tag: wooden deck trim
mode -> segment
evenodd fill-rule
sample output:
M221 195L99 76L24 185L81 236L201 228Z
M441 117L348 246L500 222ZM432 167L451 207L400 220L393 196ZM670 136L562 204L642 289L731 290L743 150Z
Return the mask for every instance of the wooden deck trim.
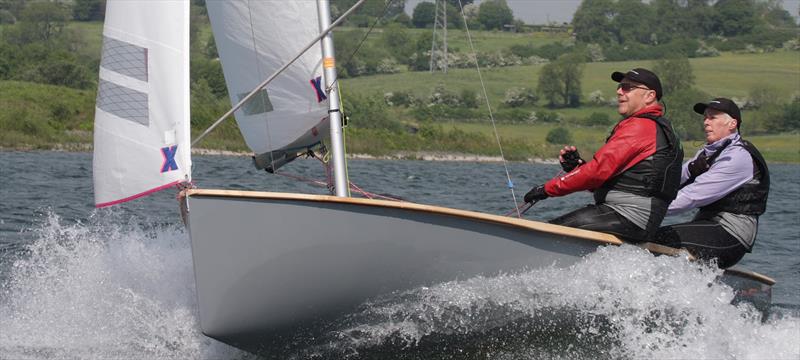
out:
M614 235L579 229L535 221L450 208L399 201L392 201L357 198L344 198L335 196L291 193L284 193L249 191L206 189L190 189L182 191L181 195L196 196L227 197L284 200L294 200L346 204L411 210L458 217L472 220L511 225L516 227L560 235L580 238L605 244L622 245L622 241Z

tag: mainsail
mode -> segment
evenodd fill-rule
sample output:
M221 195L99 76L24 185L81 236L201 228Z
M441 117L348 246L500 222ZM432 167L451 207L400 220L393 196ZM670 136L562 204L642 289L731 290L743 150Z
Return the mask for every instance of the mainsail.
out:
M319 27L316 2L312 1L208 1L206 4L232 105L237 104L265 79L291 59L307 44L319 35ZM322 53L312 48L258 94L235 113L235 118L247 144L256 155L256 166L272 170L292 159L295 154L318 143L328 131L326 94L322 74Z
M191 179L190 138L189 120L190 112L189 83L189 1L110 0L107 4L94 127L94 151L93 174L96 207L102 207L134 199Z

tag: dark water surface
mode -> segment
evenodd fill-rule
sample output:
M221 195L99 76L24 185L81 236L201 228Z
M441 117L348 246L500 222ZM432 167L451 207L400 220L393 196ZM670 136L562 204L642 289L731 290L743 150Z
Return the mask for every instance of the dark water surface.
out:
M771 313L765 322L747 305L730 306L731 289L712 282L718 271L677 258L655 258L637 248L626 246L601 250L573 267L446 283L370 301L331 330L327 349L311 349L299 357L313 357L333 353L337 357L382 358L388 355L410 358L738 358L800 358L800 200L800 165L771 164L772 183L767 213L762 216L754 252L745 256L740 265L776 279ZM91 175L91 154L51 152L0 152L0 358L229 358L248 356L199 334L189 240L180 222L174 191L169 190L110 209L94 210ZM362 188L416 202L505 215L514 206L501 163L350 160L350 179ZM248 157L195 156L194 179L198 187L315 193L326 194L326 189L254 170ZM519 198L533 185L544 182L558 172L558 165L508 164ZM587 193L541 201L525 217L545 221L591 201ZM284 168L291 174L317 180L324 174L321 164L312 160L300 160ZM668 223L687 220L687 216L666 219Z

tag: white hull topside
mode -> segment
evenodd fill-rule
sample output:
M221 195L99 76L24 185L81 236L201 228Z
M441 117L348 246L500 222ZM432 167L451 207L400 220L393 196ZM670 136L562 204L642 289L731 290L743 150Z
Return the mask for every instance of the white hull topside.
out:
M622 245L622 241L612 235L521 219L412 203L301 194L189 189L182 193L182 206L191 238L201 325L204 334L236 346L252 349L253 338L316 324L339 317L378 295L482 275L490 276L552 266L565 267L577 262L581 257L605 245ZM749 286L769 287L775 281L757 274L738 270ZM656 245L647 248L655 253L676 254L677 250Z

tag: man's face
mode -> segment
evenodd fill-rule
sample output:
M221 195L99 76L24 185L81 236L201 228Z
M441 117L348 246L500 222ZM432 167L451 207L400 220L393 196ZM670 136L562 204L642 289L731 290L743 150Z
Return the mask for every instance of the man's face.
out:
M655 91L648 88L644 85L624 78L619 84L617 89L618 113L626 117L630 116L647 106L649 97L655 97Z
M736 129L737 120L732 118L725 113L711 108L706 108L704 115L704 120L703 124L707 142L709 144L713 143L734 133Z

